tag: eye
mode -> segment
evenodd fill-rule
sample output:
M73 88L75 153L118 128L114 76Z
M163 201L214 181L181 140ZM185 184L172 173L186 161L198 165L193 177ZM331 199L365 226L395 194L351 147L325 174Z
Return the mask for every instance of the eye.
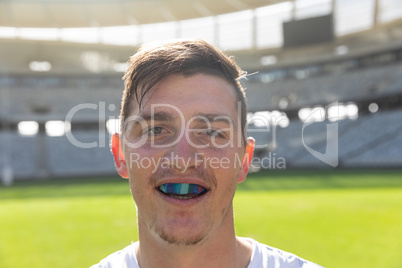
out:
M161 127L151 127L147 129L144 133L144 134L153 135L157 135L162 133L163 132L163 128Z
M203 132L207 135L213 137L221 137L219 138L223 137L222 132L218 130L211 129L207 129Z

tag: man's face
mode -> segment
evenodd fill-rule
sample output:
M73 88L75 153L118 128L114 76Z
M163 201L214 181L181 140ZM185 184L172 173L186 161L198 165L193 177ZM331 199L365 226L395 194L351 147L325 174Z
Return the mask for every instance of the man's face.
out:
M231 217L227 217L232 211L232 201L237 183L245 179L248 167L244 162L245 150L242 138L238 107L234 89L228 82L216 76L197 74L191 76L171 75L162 81L145 96L143 109L131 112L133 116L126 129L123 142L125 165L129 179L132 194L137 206L140 232L144 232L173 244L182 245L195 244L219 231L228 221L232 221Z

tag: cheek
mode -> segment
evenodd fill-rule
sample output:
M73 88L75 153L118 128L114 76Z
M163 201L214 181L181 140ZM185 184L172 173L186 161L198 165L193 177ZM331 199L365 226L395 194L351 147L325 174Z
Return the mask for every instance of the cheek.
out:
M221 149L211 149L204 152L204 159L207 163L206 166L214 170L214 172L224 173L226 177L232 177L237 175L242 163L243 155L242 151L235 148L225 148Z
M127 160L126 161L127 168L129 176L130 188L133 196L136 202L146 197L147 193L146 189L148 189L150 185L150 178L155 170L153 156L148 150L141 150L137 149L128 151L125 156Z
M142 169L133 169L129 174L130 179L129 180L130 188L132 196L140 213L143 212L145 207L149 207L152 203L151 201L153 197L153 193L154 189L150 183L149 176L149 172L146 172Z
M144 147L128 150L125 156L126 162L129 173L133 176L138 177L138 176L142 177L148 173L154 171L160 157L160 151L150 148Z

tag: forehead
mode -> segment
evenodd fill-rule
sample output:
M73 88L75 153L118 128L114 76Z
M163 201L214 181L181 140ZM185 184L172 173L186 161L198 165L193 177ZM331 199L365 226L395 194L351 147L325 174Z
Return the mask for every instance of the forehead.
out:
M137 107L133 114L142 114L160 110L171 110L184 115L208 112L208 113L221 114L227 115L233 119L237 114L237 97L234 87L228 82L222 78L213 75L199 74L195 74L190 76L176 75L171 75L161 81L144 96L142 108L140 112Z

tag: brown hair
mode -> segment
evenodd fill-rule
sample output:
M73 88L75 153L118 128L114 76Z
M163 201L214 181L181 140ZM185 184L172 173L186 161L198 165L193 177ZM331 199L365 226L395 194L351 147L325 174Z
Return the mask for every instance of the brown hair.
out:
M124 127L123 122L129 117L130 111L133 108L134 100L140 111L144 96L159 82L168 76L174 74L179 74L187 76L199 73L221 77L233 86L237 96L237 100L241 105L241 116L240 120L244 143L246 140L246 130L247 110L244 89L239 81L242 78L247 74L235 63L233 59L203 40L184 40L173 42L146 45L139 48L138 52L129 58L129 67L123 78L125 81L125 87L122 100L122 106L120 114L122 122L121 126L123 134Z

